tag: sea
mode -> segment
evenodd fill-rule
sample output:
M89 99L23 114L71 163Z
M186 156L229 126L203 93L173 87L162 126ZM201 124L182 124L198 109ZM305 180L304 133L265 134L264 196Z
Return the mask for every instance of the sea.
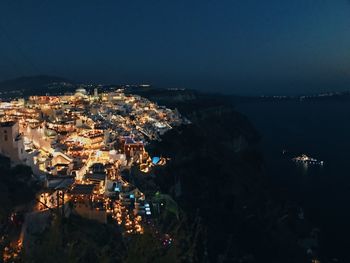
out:
M311 222L314 226L320 229L321 253L333 262L350 262L350 156L350 101L285 100L279 100L269 101L258 100L251 102L244 102L236 104L237 110L246 115L262 136L260 146L264 156L267 174L271 176L273 184L281 189L285 189L289 198L299 204L304 210L305 218ZM303 153L325 162L323 166L298 165L291 161L292 157ZM283 150L287 154L282 154Z

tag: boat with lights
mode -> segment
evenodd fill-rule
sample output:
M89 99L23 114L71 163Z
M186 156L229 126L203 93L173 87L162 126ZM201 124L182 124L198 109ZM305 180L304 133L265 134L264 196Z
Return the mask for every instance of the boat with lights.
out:
M319 160L308 156L306 154L302 154L302 155L292 158L293 161L297 163L311 164L314 165L322 165L320 166L324 165L324 161Z

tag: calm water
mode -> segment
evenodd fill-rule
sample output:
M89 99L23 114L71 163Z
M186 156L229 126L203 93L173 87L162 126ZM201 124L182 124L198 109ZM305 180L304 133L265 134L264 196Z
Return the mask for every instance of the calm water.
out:
M262 102L246 103L237 105L238 110L248 116L251 121L263 136L262 147L266 161L268 171L273 177L274 182L279 186L286 189L289 193L290 197L302 205L305 209L305 216L313 223L321 229L324 252L329 256L342 259L338 262L350 262L350 211L349 207L350 197L350 121L350 102L295 102ZM280 152L284 149L296 153L305 153L326 162L323 168L315 167L306 169L301 166L297 166L284 157Z

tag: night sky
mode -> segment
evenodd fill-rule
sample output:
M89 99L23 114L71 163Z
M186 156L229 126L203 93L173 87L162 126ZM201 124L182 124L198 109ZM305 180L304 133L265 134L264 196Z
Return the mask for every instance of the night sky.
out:
M185 0L126 0L122 1L54 0L38 1L32 0L0 0L0 80L27 75L46 74L59 76L79 81L110 83L151 83L159 87L174 88L192 88L241 94L278 94L307 93L328 90L348 90L350 86L350 2L346 0L204 0L197 1Z

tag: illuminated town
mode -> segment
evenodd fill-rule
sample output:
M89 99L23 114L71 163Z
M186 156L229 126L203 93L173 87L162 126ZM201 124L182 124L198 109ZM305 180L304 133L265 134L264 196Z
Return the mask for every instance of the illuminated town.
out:
M141 173L149 173L154 166L165 165L169 159L165 157L150 156L144 147L154 140L161 140L161 136L170 129L185 122L178 112L158 105L140 96L125 94L121 88L111 92L98 92L97 87L90 94L83 88L78 88L74 94L58 96L32 96L27 99L19 99L0 103L0 153L10 158L13 165L24 164L32 168L34 178L46 185L39 194L27 223L23 225L18 247L25 243L31 216L35 220L52 212L59 213L64 216L74 213L86 218L104 223L111 219L118 225L124 235L143 234L144 224L152 218L154 209L157 205L122 175L131 173L131 167L136 168ZM18 251L7 252L10 248L6 247L4 255L5 261L11 259ZM166 244L172 241L166 234Z

